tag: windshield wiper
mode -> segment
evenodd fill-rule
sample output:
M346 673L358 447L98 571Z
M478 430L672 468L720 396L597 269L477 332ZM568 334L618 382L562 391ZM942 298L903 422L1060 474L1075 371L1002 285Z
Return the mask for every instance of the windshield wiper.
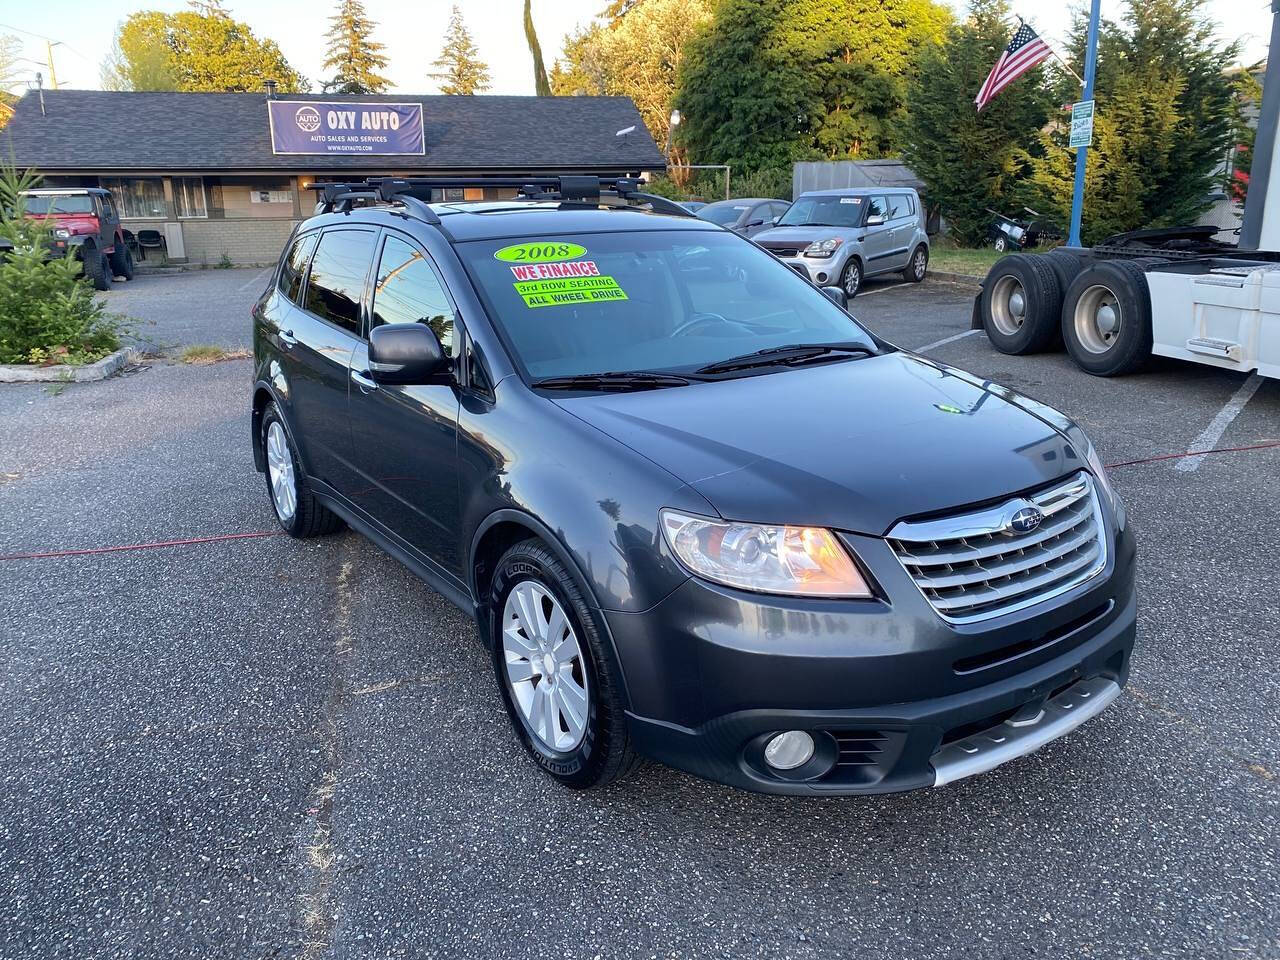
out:
M650 389L688 385L690 381L683 376L639 371L619 371L566 376L548 377L532 381L532 386L545 389L562 390L619 390Z
M849 354L874 355L876 351L865 345L851 342L845 343L782 345L734 357L698 368L696 374L713 374L765 366L796 363L836 353Z

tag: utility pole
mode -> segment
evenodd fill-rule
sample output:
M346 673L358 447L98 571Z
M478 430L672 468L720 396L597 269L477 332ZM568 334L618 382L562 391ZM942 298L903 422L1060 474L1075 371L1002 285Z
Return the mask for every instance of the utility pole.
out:
M1075 178L1070 233L1067 245L1071 247L1081 247L1080 235L1088 153L1088 146L1080 146L1077 150ZM1090 17L1088 29L1083 98L1084 102L1093 100L1096 68L1098 35L1100 15L1100 0L1092 0Z
M1274 249L1277 233L1277 224L1267 215L1269 187L1274 165L1280 158L1276 152L1277 124L1280 119L1280 61L1269 60L1266 74L1250 173L1238 246L1241 250L1257 250L1263 247L1264 221L1271 220L1266 239L1268 248ZM1273 21L1270 48L1280 56L1280 0L1272 0Z
M55 44L46 38L46 47L51 89L58 90L58 84L53 56L53 47Z

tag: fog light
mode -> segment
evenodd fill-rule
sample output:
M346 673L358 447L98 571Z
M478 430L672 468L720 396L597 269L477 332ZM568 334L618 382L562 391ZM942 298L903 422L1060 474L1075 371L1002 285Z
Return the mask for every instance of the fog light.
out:
M817 279L818 283L825 283L829 276L825 273L821 272L817 274Z
M793 730L776 735L768 743L765 749L765 759L770 766L779 770L790 770L800 767L811 759L814 753L814 741L807 732Z

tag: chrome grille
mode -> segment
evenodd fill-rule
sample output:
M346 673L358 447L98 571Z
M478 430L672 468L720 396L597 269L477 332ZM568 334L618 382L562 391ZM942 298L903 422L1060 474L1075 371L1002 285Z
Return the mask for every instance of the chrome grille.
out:
M1067 481L1027 497L1018 497L994 507L932 520L898 523L888 534L889 543L901 563L938 614L948 621L962 623L989 618L1020 609L1060 594L1096 575L1104 568L1107 556L1105 528L1092 475L1082 471ZM1037 528L1020 534L1011 525L1013 516L1034 506L1044 516Z

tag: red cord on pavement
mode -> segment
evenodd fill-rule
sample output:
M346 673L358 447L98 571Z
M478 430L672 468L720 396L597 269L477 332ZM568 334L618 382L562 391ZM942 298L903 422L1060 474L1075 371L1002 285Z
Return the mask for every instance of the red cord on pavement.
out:
M1119 467L1202 455L1224 453L1241 452L1280 447L1280 440L1274 440L1252 445L1226 448L1217 448L1201 451L1196 451L1159 455L1114 463L1106 464L1107 469Z
M0 555L0 561L28 559L40 559L91 555L185 545L202 544L215 542L272 537L282 535L283 531L261 531L253 532L224 534L200 537L91 548Z

